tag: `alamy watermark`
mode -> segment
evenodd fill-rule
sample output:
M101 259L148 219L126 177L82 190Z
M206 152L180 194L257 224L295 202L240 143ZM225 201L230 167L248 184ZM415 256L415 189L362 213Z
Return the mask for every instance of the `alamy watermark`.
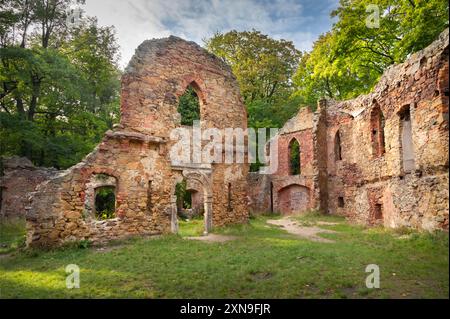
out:
M206 128L202 129L201 121L194 121L193 127L180 127L173 129L170 133L170 139L175 142L170 150L170 157L172 165L179 166L194 164L212 164L223 163L227 164L238 163L261 163L260 173L265 174L271 174L275 173L278 167L278 140L277 136L278 132L278 128L261 128L257 129L249 128L245 129L241 128Z
M70 264L66 266L65 270L68 275L67 274L66 281L66 288L69 289L75 289L73 288L79 289L80 287L80 269L78 265L74 264Z
M366 27L369 28L380 28L380 7L374 4L370 4L366 6L366 13L370 13L369 14L366 18L365 23L366 21Z
M366 273L370 273L366 278L366 287L370 289L379 288L380 288L380 270L378 265L374 264L368 264L365 270Z

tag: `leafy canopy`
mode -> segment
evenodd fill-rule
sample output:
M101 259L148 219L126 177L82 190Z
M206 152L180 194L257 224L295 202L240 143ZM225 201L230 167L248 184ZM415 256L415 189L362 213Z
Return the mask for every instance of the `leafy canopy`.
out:
M79 24L73 25L68 24L71 8L76 4L82 5L84 1L60 0L1 0L0 5L0 138L0 156L16 155L25 156L38 165L66 168L78 162L95 147L107 129L119 120L119 107L120 72L117 67L118 47L113 27L99 27L95 18L79 17Z
M294 77L294 82L297 89L296 95L303 97L308 104L315 104L320 97L329 97L337 99L348 99L371 90L383 72L389 65L402 62L407 56L429 45L449 25L448 20L449 9L447 0L341 0L338 8L330 15L337 20L331 31L321 36L314 44L312 51L302 56L298 69ZM371 20L375 13L374 6L379 9L379 15L378 26L369 27L366 22Z

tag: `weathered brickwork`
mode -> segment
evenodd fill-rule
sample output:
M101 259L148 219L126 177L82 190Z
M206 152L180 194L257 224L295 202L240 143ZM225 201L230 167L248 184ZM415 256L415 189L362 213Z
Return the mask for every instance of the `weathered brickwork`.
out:
M279 133L279 171L263 180L267 183L279 184L282 179L282 187L306 187L311 194L309 204L301 207L295 205L281 211L292 213L314 208L333 214L342 215L355 222L372 225L381 224L387 227L399 227L403 226L426 230L447 229L449 212L448 155L449 140L448 131L449 82L448 76L448 28L432 45L416 53L403 63L389 68L371 93L352 100L340 102L328 100L319 102L317 111L313 113L304 107ZM298 138L301 148L302 170L299 176L289 176L288 158L289 150L287 143L292 138ZM294 199L287 193L280 197L280 187L274 187L273 198L274 208ZM262 181L254 176L249 181L251 189L266 189L267 185L255 181ZM261 210L272 199L262 198L254 206Z
M433 44L408 58L404 63L390 67L370 94L346 101L321 100L315 111L306 106L282 128L274 141L278 143L276 171L271 176L248 172L248 164L197 163L183 164L173 162L169 156L175 142L169 137L172 130L180 127L181 115L177 112L178 100L188 86L193 87L199 98L202 131L208 128L247 128L247 116L235 78L227 65L195 44L175 37L144 42L137 50L122 78L121 121L82 162L65 171L38 169L25 160L7 163L0 183L2 198L1 216L26 215L28 234L27 243L32 246L54 246L68 241L89 240L98 243L134 235L150 235L178 231L176 184L186 179L188 190L196 193L192 198L196 210L202 206L206 233L213 227L248 221L248 212L274 211L289 214L315 209L327 213L345 216L351 221L368 225L383 225L387 227L408 227L427 230L448 229L449 204L448 157L449 142L448 129L449 86L448 29ZM100 221L96 216L95 196L100 187L114 188L115 198L115 218ZM292 169L291 150L298 141L300 155L297 170Z
M58 245L67 241L88 240L99 243L132 235L149 235L177 231L177 206L174 186L185 178L190 189L199 190L203 196L205 223L205 231L209 231L211 227L247 221L247 164L205 164L199 163L176 165L170 160L170 150L175 142L169 137L173 128L180 127L181 118L177 111L178 99L190 84L195 89L200 101L201 128L247 128L247 117L236 80L229 67L194 43L174 37L163 39L146 41L140 45L122 77L121 112L121 122L114 130L108 131L100 144L80 163L38 186L26 215L28 231L28 244L32 246ZM116 215L113 219L97 220L93 211L95 189L102 186L115 187Z
M35 190L36 186L50 178L58 172L54 169L41 168L35 167L27 158L12 157L7 159L3 159L1 164L2 168L2 173L0 177L0 217L5 218L15 217L20 218L25 218L25 208L29 203L28 199L29 193Z

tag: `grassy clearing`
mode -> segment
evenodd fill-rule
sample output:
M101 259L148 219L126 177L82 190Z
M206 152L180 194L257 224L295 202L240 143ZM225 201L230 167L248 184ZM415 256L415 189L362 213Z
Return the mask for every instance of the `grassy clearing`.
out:
M0 258L0 285L2 298L114 298L308 298L448 298L449 274L448 233L427 234L413 233L404 234L378 228L368 229L348 224L340 218L325 216L307 215L297 218L303 223L315 224L319 221L337 222L337 225L319 226L339 232L322 236L335 240L335 243L321 243L308 241L286 233L280 228L266 225L267 216L252 219L251 223L215 230L219 233L238 236L238 240L222 243L212 243L189 240L173 235L150 239L134 239L101 251L96 248L78 249L74 247L45 252L41 251L17 252L12 257ZM69 264L77 264L81 269L81 288L69 290L65 288L65 267ZM381 289L367 289L365 267L369 264L379 264L381 275ZM186 225L180 223L182 234L196 234L198 222Z
M8 220L0 220L0 255L9 253L18 249L24 246L25 244L26 229L25 228L25 221L21 219L10 219Z
M201 236L203 233L205 228L204 227L204 222L203 217L199 217L189 220L187 220L179 219L178 224L179 222L179 232L180 236L184 237L193 236Z

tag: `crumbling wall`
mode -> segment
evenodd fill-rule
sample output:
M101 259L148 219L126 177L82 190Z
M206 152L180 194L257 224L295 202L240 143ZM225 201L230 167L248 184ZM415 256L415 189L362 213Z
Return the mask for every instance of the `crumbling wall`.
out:
M238 84L229 67L194 43L174 37L146 41L138 47L122 78L121 111L121 122L114 130L108 131L100 144L80 163L39 186L33 197L27 216L29 245L57 245L67 241L82 240L101 242L133 235L147 235L177 231L175 184L186 178L189 182L196 181L201 185L204 196L205 212L205 230L209 231L211 227L246 221L248 217L247 204L247 164L193 163L182 165L173 162L170 156L171 147L177 142L171 138L172 130L181 126L181 118L177 111L178 99L190 84L195 90L200 101L201 128L215 127L220 129L231 128L247 128L246 112L239 91ZM99 174L115 180L116 218L105 220L97 220L92 213L92 177ZM228 197L226 189L231 189Z
M439 228L448 229L448 71L448 33L447 29L433 44L421 51L416 53L403 63L389 68L371 93L352 100L337 103L330 101L328 108L328 145L332 145L335 131L339 129L342 133L341 137L343 153L343 159L335 162L333 149L329 148L328 161L332 177L329 182L330 188L330 212L348 216L352 220L366 224L383 224L389 227L405 226L430 230ZM403 128L407 114L411 145L406 145ZM337 208L337 197L343 194L346 203L343 209ZM377 110L381 111L381 121L384 127L379 127L376 117ZM414 157L405 161L407 147ZM380 138L381 145L377 145L376 138Z
M36 186L52 177L57 171L54 169L49 168L35 167L27 158L14 157L1 159L2 174L0 174L0 217L9 218L14 217L21 218L25 218L25 209L29 204L28 198L31 192L35 190Z
M346 101L320 100L317 111L310 115L303 107L296 116L289 121L279 135L279 170L269 178L285 185L298 184L308 187L311 191L311 206L328 213L346 216L350 221L370 225L382 224L387 227L409 227L428 230L448 229L449 203L448 165L449 137L448 132L449 80L448 74L449 56L448 49L449 33L447 28L430 46L414 54L403 63L388 68L371 93ZM290 176L286 158L288 153L287 141L295 135L301 144L308 151L309 168L305 170L306 176ZM304 145L312 145L312 157L309 148ZM293 199L287 192L282 196ZM311 129L304 127L310 125Z
M315 143L314 138L317 127L316 123L317 119L310 107L305 107L300 110L298 114L286 123L280 130L275 140L269 141L277 144L277 161L274 173L269 175L261 175L257 173L252 173L248 180L252 189L251 194L250 205L253 211L262 212L272 211L287 214L298 213L315 208L318 204L320 199L318 189L318 172L316 165ZM300 174L292 175L290 167L290 144L294 139L299 143L300 151Z
M273 186L271 176L267 174L261 174L258 172L250 172L247 178L248 188L249 186L248 193L249 202L248 207L250 212L254 214L258 214L265 213L273 211Z

